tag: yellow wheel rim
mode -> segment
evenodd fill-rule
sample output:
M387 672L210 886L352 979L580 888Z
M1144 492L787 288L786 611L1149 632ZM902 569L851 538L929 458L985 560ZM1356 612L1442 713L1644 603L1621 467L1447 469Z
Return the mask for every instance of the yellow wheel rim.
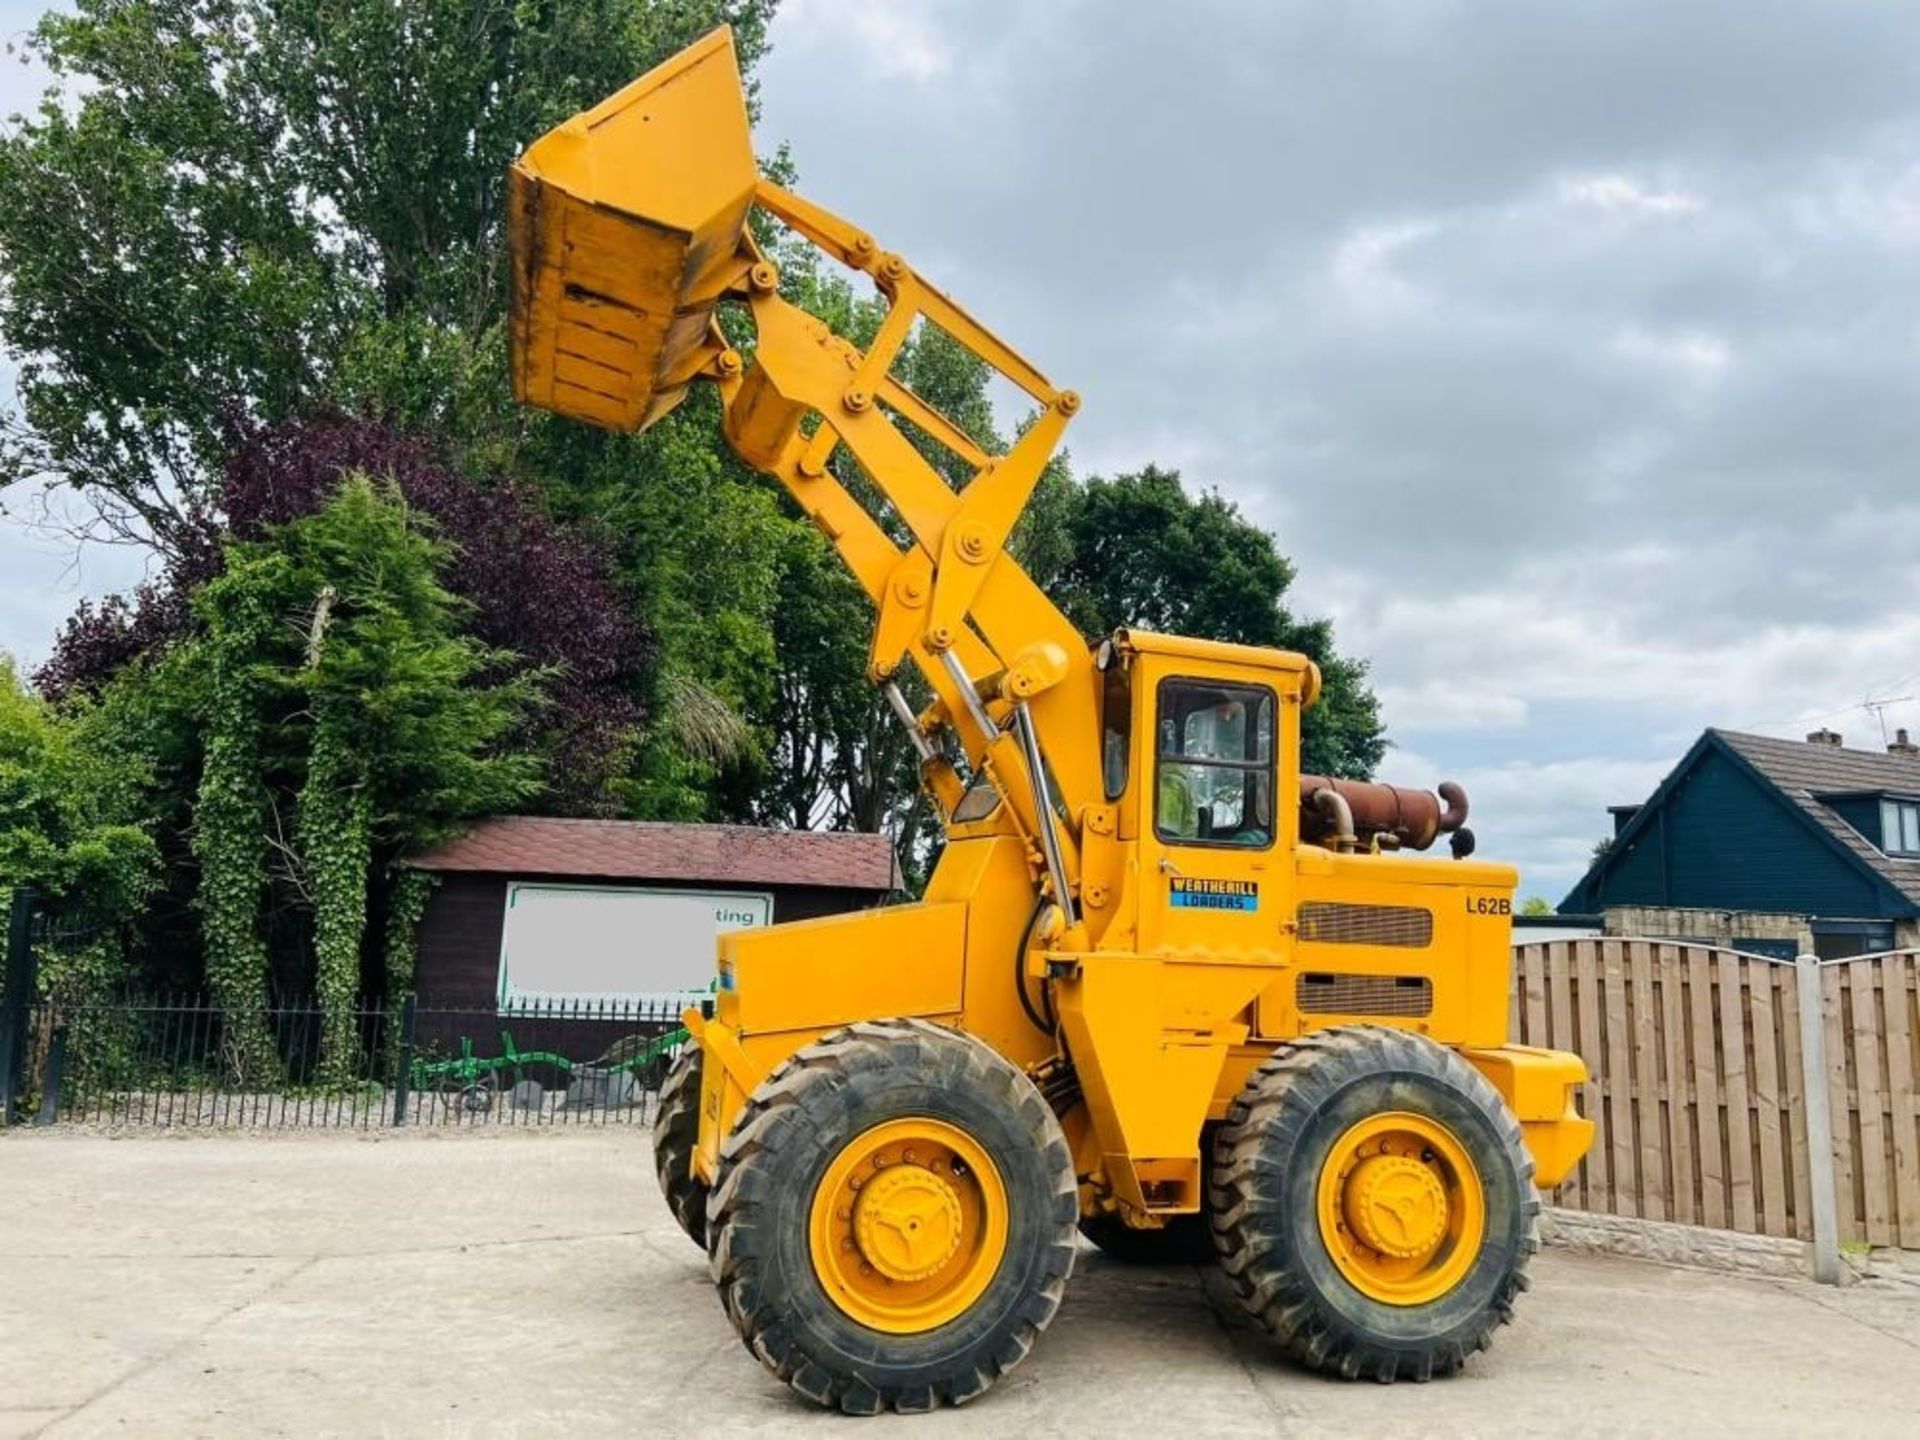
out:
M814 1192L809 1215L809 1244L815 1272L830 1299L850 1318L873 1329L900 1335L930 1331L963 1314L988 1287L1006 1251L1008 1227L1006 1192L1000 1174L985 1150L961 1129L940 1120L915 1117L883 1123L857 1136L837 1154Z
M1479 1252L1486 1232L1486 1200L1481 1180L1463 1145L1445 1126L1428 1117L1405 1112L1385 1112L1354 1125L1337 1140L1323 1164L1318 1184L1317 1215L1321 1237L1340 1274L1366 1297L1397 1306L1418 1306L1442 1298L1467 1274Z

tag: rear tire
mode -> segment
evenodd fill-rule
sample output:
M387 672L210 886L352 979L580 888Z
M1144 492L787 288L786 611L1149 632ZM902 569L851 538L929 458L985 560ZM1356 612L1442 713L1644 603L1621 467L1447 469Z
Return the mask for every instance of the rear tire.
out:
M1124 1264L1143 1266L1168 1266L1212 1264L1217 1257L1209 1223L1204 1216L1186 1215L1173 1217L1160 1229L1140 1229L1126 1225L1118 1216L1108 1214L1080 1220L1079 1232L1111 1259Z
M914 1019L854 1024L794 1053L757 1089L723 1147L720 1180L711 1199L712 1272L725 1308L747 1348L778 1377L820 1405L850 1413L919 1412L974 1399L1024 1358L1057 1310L1073 1263L1077 1191L1069 1151L1052 1111L1025 1075L977 1039Z
M707 1247L707 1225L708 1187L693 1174L691 1161L699 1139L698 1107L702 1084L702 1052L697 1042L689 1038L672 1065L660 1089L653 1132L656 1171L663 1196L680 1227L704 1251Z
M1213 1233L1223 1266L1240 1301L1292 1358L1320 1372L1386 1382L1456 1373L1509 1320L1536 1242L1534 1228L1540 1205L1518 1123L1489 1082L1457 1053L1413 1033L1382 1027L1348 1027L1310 1034L1283 1047L1250 1077L1216 1136L1210 1202Z

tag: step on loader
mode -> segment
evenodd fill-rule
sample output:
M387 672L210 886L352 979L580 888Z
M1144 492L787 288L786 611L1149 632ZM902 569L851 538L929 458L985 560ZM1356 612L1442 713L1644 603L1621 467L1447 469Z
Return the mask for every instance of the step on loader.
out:
M1058 1310L1081 1235L1116 1259L1152 1262L1214 1254L1251 1316L1303 1365L1349 1378L1421 1380L1457 1371L1510 1317L1534 1244L1539 1191L1567 1177L1592 1139L1575 1099L1587 1073L1577 1056L1507 1044L1513 868L1472 858L1465 798L1301 773L1301 719L1321 688L1317 667L1301 654L1126 629L1089 644L1008 553L1008 538L1079 403L874 236L761 175L730 35L721 29L533 143L511 170L512 378L519 400L607 428L642 430L704 383L717 389L728 444L776 481L837 549L875 606L868 673L911 737L947 839L919 902L729 934L718 941L717 993L662 1091L655 1139L660 1181L679 1225L705 1250L726 1315L759 1361L818 1403L858 1414L971 1401L1023 1359ZM900 380L895 363L919 326L937 327L1025 396L1034 414L1001 454L990 450ZM750 221L758 214L869 279L889 308L864 349L791 302Z

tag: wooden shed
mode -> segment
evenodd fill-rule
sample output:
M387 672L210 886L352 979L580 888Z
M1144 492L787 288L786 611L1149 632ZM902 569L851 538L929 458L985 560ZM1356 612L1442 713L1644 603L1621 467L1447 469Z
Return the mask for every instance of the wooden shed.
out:
M877 905L897 886L894 852L888 837L866 834L785 831L737 826L506 817L482 822L469 833L407 862L439 877L419 927L415 980L418 1054L427 1059L456 1058L467 1045L481 1057L532 1051L560 1054L579 1066L641 1038L674 1030L684 1007L708 996L715 974L715 936L723 930L818 917ZM568 1082L548 1064L511 1072L554 1088Z

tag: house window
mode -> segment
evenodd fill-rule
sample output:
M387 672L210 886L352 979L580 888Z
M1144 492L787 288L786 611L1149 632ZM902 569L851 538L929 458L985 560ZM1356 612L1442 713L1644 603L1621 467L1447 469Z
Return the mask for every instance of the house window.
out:
M1920 803L1905 801L1883 800L1881 804L1882 847L1886 854L1920 856Z

